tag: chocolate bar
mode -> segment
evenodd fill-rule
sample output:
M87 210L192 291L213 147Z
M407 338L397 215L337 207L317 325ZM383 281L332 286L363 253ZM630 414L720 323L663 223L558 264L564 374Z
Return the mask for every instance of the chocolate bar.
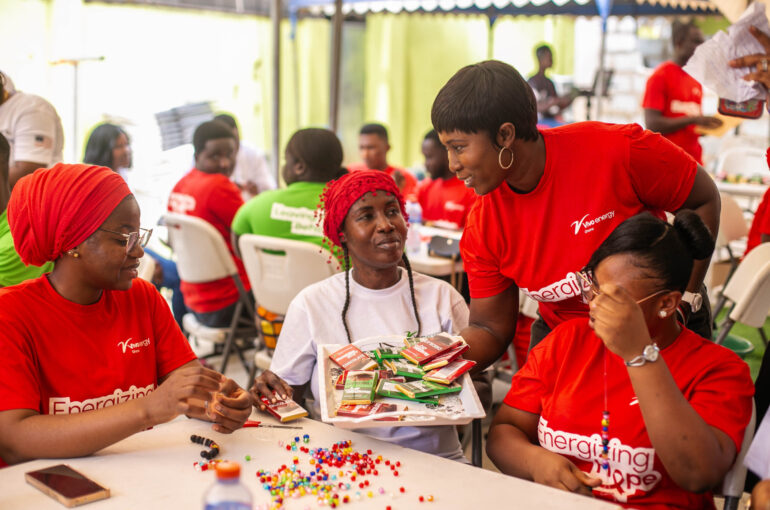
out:
M382 402L373 402L375 403L360 405L341 405L337 410L337 416L341 416L355 418L359 418L376 415L378 414L398 411L399 406L395 404L389 404ZM374 419L378 421L397 421L400 419L394 415L390 417L376 418Z
M395 383L395 388L411 398L423 398L448 393L455 393L461 391L462 387L458 384L453 384L450 386L446 386L425 380L422 380L405 383Z
M438 397L412 398L398 390L395 382L384 380L379 382L377 389L377 395L387 397L418 402L432 404L438 404Z
M463 343L459 345L425 363L422 367L426 372L446 365L458 358L471 347L467 343Z
M378 376L378 380L382 380L385 379L400 382L405 382L406 378L402 376L397 376L390 370L377 370ZM335 389L340 390L344 389L345 380L348 372L344 370L337 378L335 382Z
M401 353L402 348L392 346L386 344L380 343L380 345L374 352L374 357L381 366L385 359L402 359L403 357Z
M269 413L282 422L286 422L307 416L308 412L291 399L281 400L280 399L273 403L265 397L261 395L261 401L266 407L266 409Z
M341 404L345 405L366 404L371 403L374 399L377 383L378 372L374 371L348 371L346 377L345 384L341 400Z
M443 334L427 338L422 338L420 342L403 350L402 355L411 362L422 366L437 357L464 343L464 340L460 337L451 337Z
M456 379L475 366L476 362L471 360L460 359L452 362L445 366L435 370L431 371L423 376L423 379L444 384L449 384Z
M375 369L379 366L376 361L365 354L356 346L350 344L338 350L330 355L330 359L343 368L348 371L361 370L371 370Z
M415 379L421 379L425 374L424 370L418 366L403 360L385 360L384 363L395 375Z

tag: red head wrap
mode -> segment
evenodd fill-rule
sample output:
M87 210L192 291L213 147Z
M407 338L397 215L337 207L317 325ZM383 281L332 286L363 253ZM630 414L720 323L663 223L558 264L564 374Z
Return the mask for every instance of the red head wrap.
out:
M8 206L8 220L16 249L25 264L38 266L57 259L66 251L75 247L84 241L97 230L122 200L131 193L123 178L108 168L78 164L74 165L60 163L49 169L42 168L19 180L13 189Z
M323 226L325 236L337 246L341 246L339 235L344 220L352 205L366 193L371 192L383 191L396 197L403 216L408 222L408 217L406 213L404 199L393 178L384 172L374 170L372 171L355 171L344 175L338 179L329 182L321 196L324 211Z

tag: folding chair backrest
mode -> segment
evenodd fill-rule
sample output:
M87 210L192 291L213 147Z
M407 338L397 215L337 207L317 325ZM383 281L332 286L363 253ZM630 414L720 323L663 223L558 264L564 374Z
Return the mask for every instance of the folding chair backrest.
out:
M239 237L239 247L257 304L272 312L278 314L285 314L292 299L304 288L337 272L337 262L334 258L329 264L330 253L311 243L250 234L244 234Z
M754 436L756 421L756 407L752 398L752 412L750 421L746 428L740 452L737 453L735 462L732 467L725 476L722 486L721 493L726 498L730 497L740 499L743 493L747 473L747 469L744 465L744 460Z
M729 317L735 321L754 327L761 327L764 323L770 310L770 243L762 243L753 249L742 261L722 292L727 298L735 303L735 307L730 312Z
M166 213L162 220L168 229L169 241L174 251L180 278L189 283L202 283L218 280L238 273L237 268L223 238L213 225L197 217L172 213Z
M730 194L724 193L720 193L721 202L720 225L716 243L717 247L721 247L747 236L749 232L749 229L740 207L736 201Z
M746 177L750 177L756 175L766 175L767 169L766 150L753 147L734 147L721 153L718 158L716 173L718 176L722 173L741 175Z

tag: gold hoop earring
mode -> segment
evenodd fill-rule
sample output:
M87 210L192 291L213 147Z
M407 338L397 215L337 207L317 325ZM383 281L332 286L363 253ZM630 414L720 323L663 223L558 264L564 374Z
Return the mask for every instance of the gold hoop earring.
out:
M509 169L512 165L514 161L514 154L512 150L506 147L502 147L498 155L498 161L501 168L505 170ZM503 153L504 150L508 150L511 154L511 159L508 165L503 165L502 161L502 157Z

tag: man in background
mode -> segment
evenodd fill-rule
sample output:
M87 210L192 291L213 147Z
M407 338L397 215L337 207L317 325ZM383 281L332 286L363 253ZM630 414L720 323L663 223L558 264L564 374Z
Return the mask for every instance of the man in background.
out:
M12 190L17 180L39 168L46 168L62 161L63 131L61 121L54 107L46 100L38 96L17 91L9 77L0 72L0 133L4 135L10 144L9 186Z
M237 147L237 154L235 166L231 179L241 190L245 201L267 190L276 189L277 183L271 172L264 153L241 138L236 120L233 116L224 113L216 116L214 120L225 124L234 134Z
M691 22L685 23L675 20L672 26L672 40L674 51L674 60L662 63L648 79L642 105L645 112L645 124L648 129L659 133L683 149L695 159L698 163L702 164L702 150L695 127L715 128L723 124L718 118L702 115L702 85L683 70L684 66L704 39L700 29Z
M574 99L573 95L562 96L558 96L553 81L546 76L546 70L553 66L553 55L549 46L545 45L541 45L536 48L535 53L538 63L538 71L527 80L529 84L532 88L535 94L537 100L538 120L539 123L547 126L554 127L564 123L561 117L561 112L565 109L570 106Z
M375 123L363 125L359 134L359 151L362 162L353 164L347 168L351 172L362 170L376 170L383 171L393 177L405 199L409 201L417 201L417 179L409 172L402 168L392 166L387 163L387 153L391 148L389 142L387 129L382 125Z

